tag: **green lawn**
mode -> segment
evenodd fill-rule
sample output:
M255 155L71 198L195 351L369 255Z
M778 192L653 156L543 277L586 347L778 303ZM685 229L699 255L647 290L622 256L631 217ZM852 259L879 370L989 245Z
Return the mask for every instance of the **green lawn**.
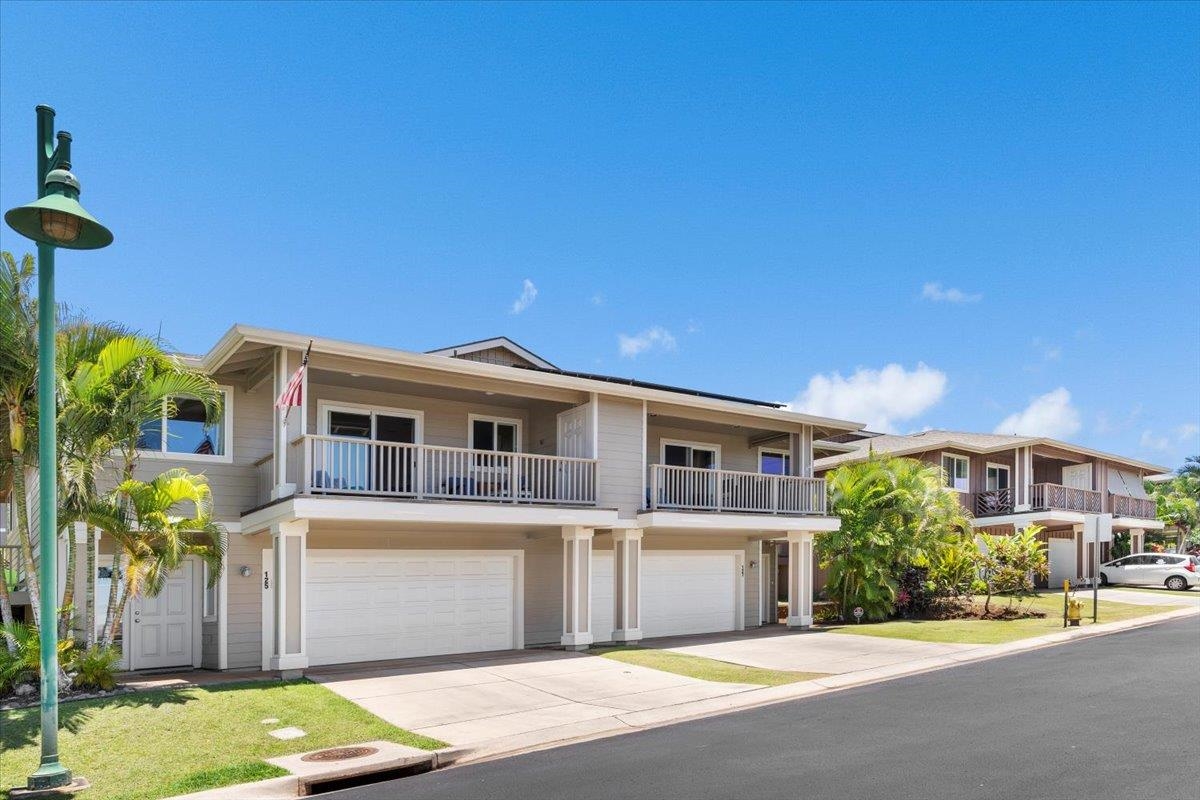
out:
M1005 621L970 619L936 621L916 620L893 620L881 623L842 625L830 628L831 632L942 643L997 644L1062 631L1062 593L1045 593L1024 602L1048 613L1047 617ZM1178 606L1159 605L1141 606L1102 600L1099 606L1099 623L1112 622L1176 610ZM1084 601L1082 626L1091 626L1092 603L1091 595L1080 592L1076 597ZM1007 598L993 598L993 606L1008 604Z
M93 787L80 797L96 800L147 800L284 775L285 771L264 763L261 759L370 740L388 740L425 749L439 748L445 744L396 728L317 684L302 680L293 682L255 682L200 688L138 692L107 699L64 703L60 708L60 751L63 763L78 775L88 778ZM7 797L7 788L22 785L38 763L39 709L34 708L0 712L0 796ZM268 731L286 726L301 727L308 735L284 742L268 735ZM278 724L262 724L263 718L279 718Z
M589 653L621 662L681 675L701 680L774 686L825 677L828 673L782 671L747 666L691 655L656 649L632 646L592 649Z

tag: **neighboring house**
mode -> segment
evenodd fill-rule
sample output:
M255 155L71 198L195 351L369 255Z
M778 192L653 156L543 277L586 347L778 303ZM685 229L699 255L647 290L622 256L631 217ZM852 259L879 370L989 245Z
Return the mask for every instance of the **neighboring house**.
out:
M932 430L910 435L846 434L835 437L856 450L817 459L813 471L820 476L842 464L864 461L873 453L915 458L941 467L948 492L953 490L973 517L973 526L981 532L1004 535L1036 523L1045 528L1039 536L1048 545L1049 575L1042 585L1061 586L1063 579L1083 580L1093 576L1094 550L1082 540L1085 513L1113 513L1113 532L1127 532L1133 553L1142 550L1146 531L1160 531L1164 524L1156 519L1155 505L1144 489L1143 480L1149 475L1164 472L1167 468L1047 438L1039 437ZM1101 544L1100 561L1107 561L1110 544Z
M581 648L596 642L634 642L646 637L734 630L776 621L777 542L787 542L792 627L812 623L813 536L840 525L826 510L825 481L813 476L814 441L860 429L858 424L790 412L779 405L598 375L567 372L503 337L424 353L315 338L300 407L281 415L272 405L299 364L310 337L237 325L204 356L189 360L214 378L226 394L224 420L207 427L201 409L181 400L176 416L146 430L139 478L179 465L208 476L221 520L230 532L225 571L211 590L198 562L172 576L161 596L131 601L124 626L128 668L141 669L189 666L294 672L318 665L552 645ZM111 542L101 537L99 565L107 566Z

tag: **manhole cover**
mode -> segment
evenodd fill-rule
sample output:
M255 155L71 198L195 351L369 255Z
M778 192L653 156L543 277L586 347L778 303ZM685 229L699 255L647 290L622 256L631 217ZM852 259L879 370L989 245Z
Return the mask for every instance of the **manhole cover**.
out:
M345 760L376 754L379 750L373 747L360 746L356 747L347 747L333 748L314 752L301 757L301 761L308 762L327 762Z

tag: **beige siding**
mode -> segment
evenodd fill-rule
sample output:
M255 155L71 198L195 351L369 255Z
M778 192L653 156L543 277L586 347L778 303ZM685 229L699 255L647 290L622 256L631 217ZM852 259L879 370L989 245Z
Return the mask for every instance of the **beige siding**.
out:
M599 506L618 509L623 517L634 516L645 504L645 477L643 473L643 428L644 410L641 402L601 396L598 400L598 454L597 497Z
M534 366L530 362L505 347L493 347L488 349L452 356L458 359L509 366Z
M229 535L228 551L227 619L228 629L228 669L261 669L262 637L262 550L270 545L269 533L260 533L253 536ZM251 567L251 577L244 577L239 573L242 565Z
M677 440L701 444L716 445L720 447L720 467L723 469L755 473L759 471L758 456L758 448L750 446L744 434L690 430L685 428L667 427L651 423L648 427L646 444L648 464L662 464L662 440ZM787 449L787 438L779 439L778 449Z
M528 452L530 437L530 412L525 409L446 400L365 390L349 387L309 384L310 400L308 408L308 432L316 434L321 430L318 418L318 404L322 402L345 403L423 412L423 443L437 446L468 447L469 414L520 420L522 430L522 450Z

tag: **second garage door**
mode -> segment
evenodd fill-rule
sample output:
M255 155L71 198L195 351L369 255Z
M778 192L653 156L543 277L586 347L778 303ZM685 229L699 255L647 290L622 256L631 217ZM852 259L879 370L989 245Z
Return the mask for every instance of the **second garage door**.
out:
M641 625L643 637L653 637L728 631L740 628L739 621L741 583L740 578L740 551L689 551L643 550L642 555L642 606ZM596 552L593 558L594 585L593 590L592 630L596 642L611 639L613 623L612 553Z
M307 648L310 665L330 664L509 649L519 646L515 616L517 558L511 553L412 552L371 550L353 551L310 551L307 560Z

